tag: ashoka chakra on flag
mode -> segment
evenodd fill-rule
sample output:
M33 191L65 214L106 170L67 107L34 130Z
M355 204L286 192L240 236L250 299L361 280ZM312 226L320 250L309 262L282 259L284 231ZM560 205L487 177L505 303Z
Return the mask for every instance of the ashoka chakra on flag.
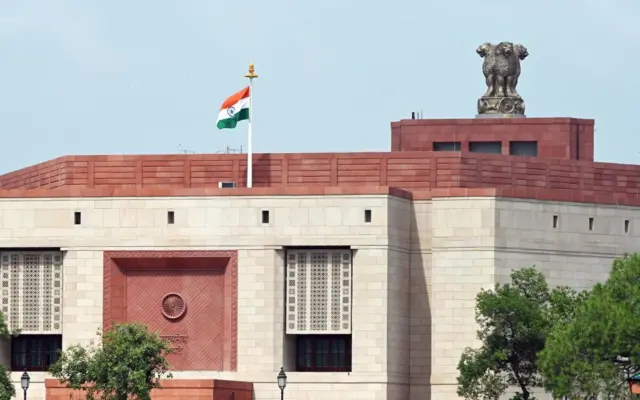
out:
M227 98L223 103L220 109L217 121L217 127L220 129L228 129L235 128L238 122L244 120L249 120L250 88L247 87Z

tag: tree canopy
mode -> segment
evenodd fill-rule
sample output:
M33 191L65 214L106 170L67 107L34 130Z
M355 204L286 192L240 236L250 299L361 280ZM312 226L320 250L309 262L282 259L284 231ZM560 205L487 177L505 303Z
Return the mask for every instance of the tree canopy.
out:
M148 331L144 325L134 324L121 324L113 327L100 335L102 339L99 346L92 345L85 347L75 345L62 352L58 360L50 369L51 374L69 387L75 389L86 390L88 400L125 400L131 396L139 400L151 400L150 393L153 388L160 387L159 380L163 378L170 378L166 357L172 350L171 345L156 334Z
M514 271L511 275L511 283L502 285L498 283L493 290L480 291L476 299L476 321L480 327L476 335L482 344L479 349L466 348L459 363L458 395L470 400L498 400L509 386L518 387L515 399L532 400L532 388L543 386L538 370L538 353L544 348L546 339L549 333L556 324L564 323L573 315L576 305L584 296L567 287L561 287L550 290L544 275L532 267Z
M566 324L556 326L550 335L544 350L540 354L540 364L545 386L554 396L581 399L589 399L598 396L602 399L617 399L626 398L629 394L628 379L640 373L640 256L635 254L625 256L615 261L607 281L594 287L586 301L578 307L572 320Z

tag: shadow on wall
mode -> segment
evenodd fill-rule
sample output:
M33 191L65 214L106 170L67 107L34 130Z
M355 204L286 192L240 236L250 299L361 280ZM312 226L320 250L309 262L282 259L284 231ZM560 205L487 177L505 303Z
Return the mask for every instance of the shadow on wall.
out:
M273 160L270 154L252 154L252 187L263 187L278 186L282 184L283 174L283 161L279 160ZM246 157L238 165L239 170L237 186L240 187L247 187L247 171L248 163L247 154L242 154Z
M410 398L431 400L431 370L432 360L431 341L432 335L430 295L431 289L431 282L427 272L431 267L431 260L425 258L430 256L429 249L420 248L422 243L427 243L425 238L421 237L420 232L431 232L424 226L431 224L424 213L416 212L416 206L421 207L414 202L411 206L411 242L410 265L410 311L409 324L410 366L409 370L410 380Z

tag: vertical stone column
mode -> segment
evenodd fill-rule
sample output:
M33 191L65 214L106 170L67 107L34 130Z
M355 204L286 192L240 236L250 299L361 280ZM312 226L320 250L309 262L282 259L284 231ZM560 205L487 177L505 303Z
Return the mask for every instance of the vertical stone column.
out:
M381 376L387 371L387 324L388 296L387 268L388 256L386 248L361 247L355 250L353 260L352 274L353 278L352 341L352 372L360 374L375 374Z
M476 346L475 297L481 289L493 287L494 282L495 200L490 198L447 198L432 201L432 344L431 383L431 398L439 400L459 399L456 393L457 366L464 348Z
M69 249L64 253L62 273L63 277L62 321L63 333L63 349L75 344L87 345L96 338L96 334L103 323L103 251Z
M283 263L278 263L279 257L274 248L249 248L238 250L238 372L266 373L267 375L277 370L275 365L281 360L282 316L283 312L282 301L283 292L278 290L282 286L283 274Z

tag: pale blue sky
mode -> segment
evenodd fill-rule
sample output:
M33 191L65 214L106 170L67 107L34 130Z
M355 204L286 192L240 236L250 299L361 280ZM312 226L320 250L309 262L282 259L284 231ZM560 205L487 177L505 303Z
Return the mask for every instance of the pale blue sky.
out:
M475 115L476 100L485 90L477 48L482 42L508 40L525 44L531 55L524 62L519 88L530 117L569 116L596 119L596 159L603 161L637 163L640 159L640 118L640 3L636 0L537 0L515 2L492 0L394 0L239 0L0 0L0 129L3 150L0 159L0 174L66 154L177 153L180 146L203 154L246 144L246 123L234 131L218 131L215 127L217 111L224 98L243 87L247 64L254 60L259 77L254 92L254 152L296 152L389 150L390 122L408 117L412 110L422 110L425 118L469 118Z

